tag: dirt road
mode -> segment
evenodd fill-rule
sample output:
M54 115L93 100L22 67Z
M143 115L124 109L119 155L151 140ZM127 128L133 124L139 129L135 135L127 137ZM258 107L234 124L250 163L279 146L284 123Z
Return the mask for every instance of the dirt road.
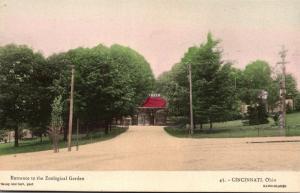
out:
M248 143L253 142L292 140L300 141L300 137L283 137L261 138L195 139L187 138L183 139L173 137L164 132L163 127L155 126L132 126L128 131L110 140L97 143L80 146L80 150L69 152L65 149L61 149L59 153L56 154L51 151L46 151L3 156L0 156L0 170L296 170L300 171L300 142Z

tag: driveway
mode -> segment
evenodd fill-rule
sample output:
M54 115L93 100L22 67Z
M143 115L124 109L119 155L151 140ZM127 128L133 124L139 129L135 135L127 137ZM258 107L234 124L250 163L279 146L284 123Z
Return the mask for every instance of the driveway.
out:
M260 138L231 138L209 139L176 138L169 135L159 126L131 126L128 131L110 140L81 146L77 152L73 146L72 152L68 152L67 149L61 149L59 153L53 153L53 151L47 151L0 156L0 170L296 170L300 171L300 137L282 137ZM266 141L276 141L271 143L248 143L251 142L264 142ZM289 142L275 142L277 141L291 141Z

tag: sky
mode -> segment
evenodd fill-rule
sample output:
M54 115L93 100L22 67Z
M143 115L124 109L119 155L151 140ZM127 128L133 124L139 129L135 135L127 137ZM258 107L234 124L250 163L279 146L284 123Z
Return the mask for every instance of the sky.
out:
M243 69L249 63L258 59L264 60L274 67L280 59L278 54L283 44L287 50L287 72L292 73L298 82L298 88L300 88L300 0L0 0L0 46L11 43L25 44L47 56L57 52L67 51L69 49L79 47L92 47L101 44L109 46L117 43L134 49L144 56L149 63L156 77L163 72L170 70L175 63L179 62L189 47L199 45L205 41L208 32L212 33L215 38L221 40L220 46L223 50L223 59L233 61L235 67Z

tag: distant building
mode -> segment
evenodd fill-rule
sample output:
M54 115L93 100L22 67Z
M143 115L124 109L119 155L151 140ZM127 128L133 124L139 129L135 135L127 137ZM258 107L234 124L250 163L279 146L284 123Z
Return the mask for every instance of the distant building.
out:
M16 139L14 139L15 137L15 132L13 131L9 131L5 132L3 136L0 140L0 142L6 142L4 143L9 142L7 143L12 142ZM29 139L33 138L32 132L28 129L22 129L22 131L18 134L20 134L20 138L23 139Z
M162 125L166 124L166 120L167 114L166 110L167 104L166 100L163 98L158 94L152 94L148 97L147 97L143 104L139 107L138 108L138 125Z
M294 110L294 103L293 99L287 99L285 100L286 104L286 107L287 111L292 110ZM271 110L268 111L272 112L279 112L281 110L280 105L281 104L279 100L276 104L275 108Z
M280 101L278 101L273 109L272 110L270 106L268 109L268 112L273 113L279 112L281 109L280 105ZM294 103L293 99L287 99L285 100L286 104L287 110L289 109L290 110L294 110ZM240 112L243 113L247 113L247 110L248 106L251 106L244 103L242 103L240 107Z

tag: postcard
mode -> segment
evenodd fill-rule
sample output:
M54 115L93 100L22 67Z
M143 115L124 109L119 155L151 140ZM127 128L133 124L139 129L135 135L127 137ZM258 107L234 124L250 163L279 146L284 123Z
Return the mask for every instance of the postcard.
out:
M300 192L300 69L298 65L300 58L300 0L212 0L25 0L0 0L0 191L82 191L225 192Z

